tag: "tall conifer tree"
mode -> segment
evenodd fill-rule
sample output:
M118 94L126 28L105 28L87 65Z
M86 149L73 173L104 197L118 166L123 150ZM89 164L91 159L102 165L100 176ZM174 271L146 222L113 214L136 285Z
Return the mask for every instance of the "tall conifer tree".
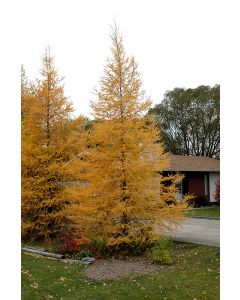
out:
M69 203L64 196L64 187L62 183L67 177L62 171L65 164L69 159L70 153L69 135L70 113L73 111L72 106L64 94L64 87L56 69L54 65L54 60L50 53L50 49L48 48L42 58L42 68L40 72L41 78L34 84L29 87L27 101L24 101L23 109L22 136L22 234L24 239L41 239L56 236L68 222L64 209Z
M68 191L70 199L75 199L75 206L70 213L75 222L79 225L78 229L91 237L104 238L109 246L117 248L131 247L137 244L146 244L156 237L155 231L156 225L161 230L176 223L181 217L181 211L185 206L185 202L177 203L175 196L176 189L175 185L182 177L176 176L164 177L160 172L168 163L167 154L165 154L161 143L157 143L159 139L159 134L154 121L151 117L145 115L151 104L150 100L145 98L145 94L141 89L140 77L135 59L127 57L123 45L122 39L116 27L111 35L112 45L112 58L108 60L104 70L104 75L100 81L100 89L97 100L91 103L96 121L86 138L86 150L82 154L83 181L78 187L69 187ZM169 200L173 200L171 205L167 204ZM165 186L165 180L171 183Z

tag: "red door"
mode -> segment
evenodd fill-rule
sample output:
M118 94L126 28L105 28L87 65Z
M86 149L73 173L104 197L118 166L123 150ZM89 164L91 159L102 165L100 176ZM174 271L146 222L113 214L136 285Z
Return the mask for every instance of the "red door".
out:
M188 181L188 191L190 194L194 194L196 196L203 196L205 195L204 180L204 174L202 173L196 173L198 172L189 174Z

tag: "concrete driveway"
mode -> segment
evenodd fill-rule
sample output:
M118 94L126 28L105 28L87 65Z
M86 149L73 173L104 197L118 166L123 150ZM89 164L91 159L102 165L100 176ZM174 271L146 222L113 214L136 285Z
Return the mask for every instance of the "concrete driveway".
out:
M170 236L174 239L173 240L193 243L209 245L213 246L220 247L220 220L215 219L189 218L181 223L181 229L180 227L172 233L167 232L163 235Z

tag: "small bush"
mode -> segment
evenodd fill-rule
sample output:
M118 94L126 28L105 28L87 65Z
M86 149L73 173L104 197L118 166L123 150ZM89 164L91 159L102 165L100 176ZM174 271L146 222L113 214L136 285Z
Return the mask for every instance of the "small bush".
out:
M173 240L171 238L167 237L160 237L159 239L154 242L153 246L161 249L163 250L167 250L172 249L173 245Z
M197 207L205 206L209 203L208 202L205 196L200 196L196 198L194 202L196 208Z
M153 248L150 255L151 261L154 263L162 264L167 265L171 265L172 263L172 259L170 254L168 250L164 250L160 248Z
M80 248L79 244L76 239L75 239L69 234L64 234L58 238L52 246L53 249L54 247L55 252L66 254L70 254L71 255L79 252L80 250L81 252L81 246Z
M110 251L105 240L101 239L93 239L91 242L91 247L95 249L95 251L102 255L104 257L108 257L110 253Z
M84 249L74 255L74 258L78 260L80 260L85 257L91 257L95 255L91 253L89 249L85 248Z
M140 255L144 253L146 251L147 247L148 246L144 245L140 244L141 245L134 245L136 246L132 247L131 252L133 255Z
M57 254L61 252L60 249L59 245L56 243L52 243L51 245L47 245L43 248L46 250L50 252L55 253Z
M171 238L160 237L157 241L156 240L150 252L150 258L153 263L156 263L168 265L172 264L171 251L171 250L173 246L173 242Z

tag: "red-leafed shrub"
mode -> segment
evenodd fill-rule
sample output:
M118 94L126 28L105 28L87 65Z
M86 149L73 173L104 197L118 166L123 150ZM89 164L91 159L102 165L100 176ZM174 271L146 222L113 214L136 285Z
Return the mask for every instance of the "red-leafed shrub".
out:
M63 234L59 239L59 251L62 253L66 253L71 254L78 253L81 249L81 248L77 240L73 238L70 234Z
M219 179L216 183L215 196L214 194L215 199L219 205L220 203L220 182Z
M58 238L46 245L46 249L51 252L64 254L70 257L78 259L87 256L92 256L96 258L97 259L107 256L107 252L105 243L101 243L98 241L96 242L95 240L91 241L85 237L81 236L74 236L70 233L62 233Z

